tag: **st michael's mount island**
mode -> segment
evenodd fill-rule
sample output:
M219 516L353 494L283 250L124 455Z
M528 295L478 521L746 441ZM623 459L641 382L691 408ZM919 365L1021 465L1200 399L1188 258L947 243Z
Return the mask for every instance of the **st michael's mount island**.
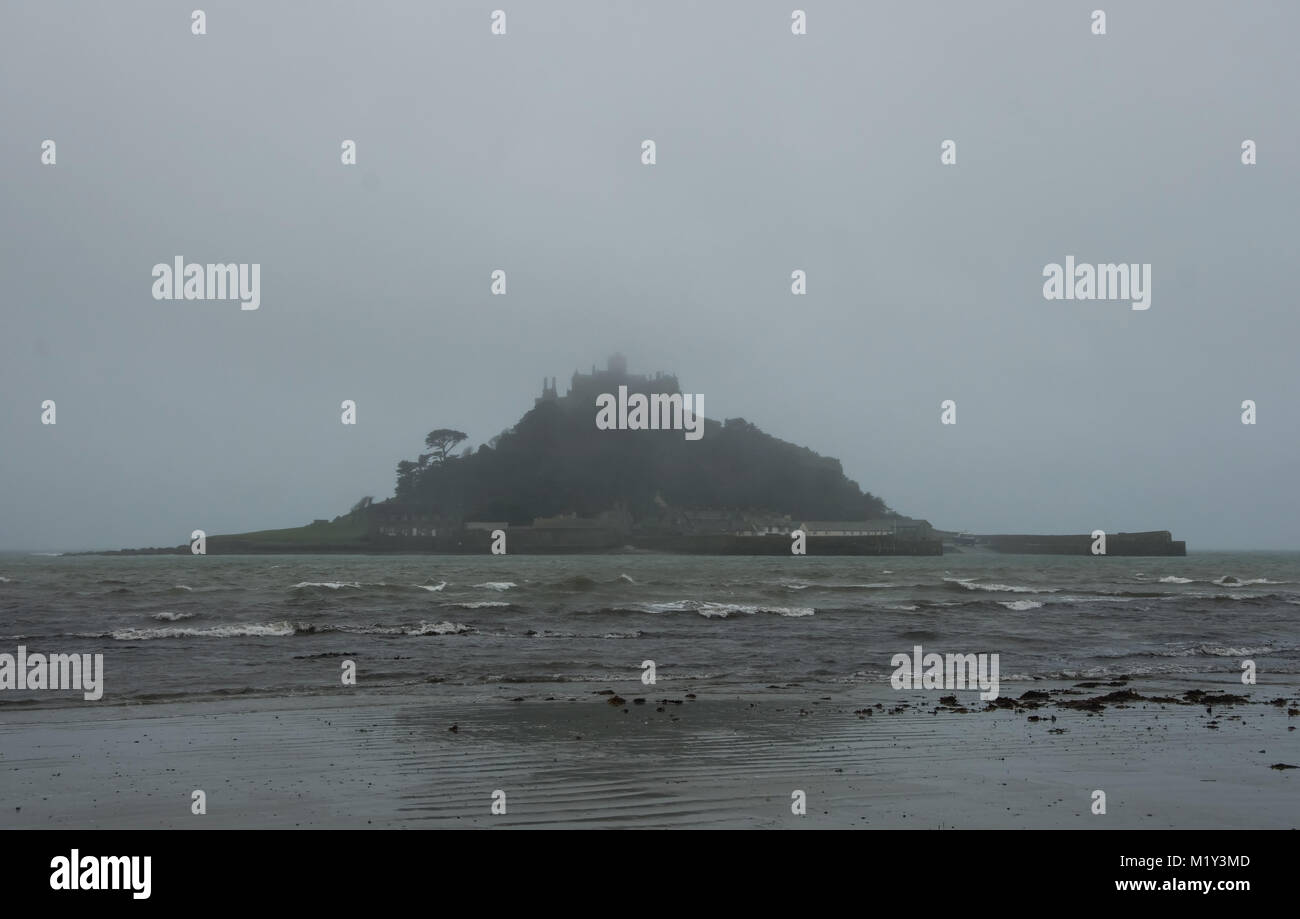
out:
M425 439L426 452L397 464L394 496L381 501L365 496L346 514L293 528L204 537L205 554L303 553L560 554L647 552L708 555L917 556L975 552L1067 555L1182 556L1187 548L1167 531L1104 534L1100 551L1096 532L1076 535L980 535L935 529L928 521L902 515L846 477L839 461L767 434L741 417L719 422L692 415L691 396L683 396L675 374L631 375L622 356L614 355L603 370L574 373L563 396L554 378L545 381L533 407L514 425L476 448L460 448L468 435L451 428L435 428ZM122 552L188 552L196 550L190 545ZM668 433L671 428L695 433L694 438ZM604 426L597 423L598 411L607 413Z

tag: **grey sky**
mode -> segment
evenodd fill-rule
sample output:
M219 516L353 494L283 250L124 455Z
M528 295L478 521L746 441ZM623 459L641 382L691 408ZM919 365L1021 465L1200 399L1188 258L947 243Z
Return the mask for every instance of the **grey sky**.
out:
M419 454L427 430L450 425L484 442L530 408L543 376L567 377L621 349L634 371L673 370L715 418L742 416L773 434L841 459L847 474L895 508L945 527L996 533L1171 528L1190 548L1300 548L1296 263L1300 5L1279 3L807 3L809 35L790 35L790 2L197 3L208 15L208 35L191 36L189 10L176 5L8 2L0 10L0 280L0 548L49 549L182 544L195 527L214 534L293 525L345 512L360 495L390 496L396 462ZM1065 260L1152 263L1152 308L1135 313L1127 302L1043 300L1042 267ZM179 255L196 262L260 262L262 309L221 301L154 301L150 269ZM508 271L508 295L489 296L492 269ZM489 35L489 12L507 10L508 35ZM808 296L790 295L790 271L808 271ZM339 424L341 400L357 400L358 426ZM1107 36L1089 34L1093 7L1108 11ZM957 400L958 425L940 425L940 401ZM358 142L358 165L339 164L342 139ZM957 166L939 165L939 143L957 141ZM58 425L40 425L41 400L57 401ZM1259 165L1240 165L1240 143L1257 141ZM1240 424L1241 400L1258 402L1259 424ZM640 165L642 139L657 141L658 165ZM57 166L39 164L43 139L57 141Z

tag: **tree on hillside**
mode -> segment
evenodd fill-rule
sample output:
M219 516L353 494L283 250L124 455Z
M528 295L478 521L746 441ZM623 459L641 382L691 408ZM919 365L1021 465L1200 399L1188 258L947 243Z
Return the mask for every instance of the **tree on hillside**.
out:
M446 461L454 448L469 436L463 432L450 429L438 429L429 433L425 440L425 445L432 451L432 456L437 462L442 463Z
M419 468L415 462L403 460L397 464L397 474L396 493L398 497L405 497L415 488L417 473Z

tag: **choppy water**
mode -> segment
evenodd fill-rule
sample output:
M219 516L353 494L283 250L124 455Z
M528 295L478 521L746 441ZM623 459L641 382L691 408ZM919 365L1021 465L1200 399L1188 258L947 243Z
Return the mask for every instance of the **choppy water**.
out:
M920 643L927 651L1001 654L1002 679L1239 673L1242 658L1255 659L1263 683L1272 675L1293 683L1300 672L1300 553L1221 554L1165 559L966 555L923 558L702 558L635 555L552 557L339 556L0 557L0 652L104 653L104 701L86 704L77 692L2 692L0 704L75 705L158 701L246 693L274 695L339 692L341 658L356 660L360 689L392 689L429 684L562 690L557 684L626 681L650 658L666 674L706 689L791 683L839 685L888 680L891 655Z

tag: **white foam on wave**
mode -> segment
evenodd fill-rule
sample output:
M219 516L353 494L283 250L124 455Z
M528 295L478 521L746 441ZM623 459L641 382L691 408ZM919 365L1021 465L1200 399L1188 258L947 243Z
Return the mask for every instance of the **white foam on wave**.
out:
M1159 583L1178 584L1184 584L1193 583L1194 579L1180 577L1171 575L1163 577L1159 578Z
M954 578L944 577L945 582L957 584L968 590L977 591L1024 593L1056 593L1059 588L1044 588L999 584L989 584L975 583L973 578Z
M214 626L205 628L171 627L151 628L130 628L111 631L108 637L121 641L136 641L173 638L285 637L295 634L297 630L293 624L288 622L263 624L235 624Z
M489 589L499 591L505 591L516 587L518 585L513 582L487 582L473 585L476 588Z
M513 604L505 601L471 601L469 602L462 602L451 604L454 606L465 609L474 609L504 607L508 607Z
M1042 607L1043 603L1039 601L1024 599L1026 600L1002 601L998 601L999 604L1010 610L1017 611L1026 611Z
M644 604L640 607L643 611L655 613L668 612L694 611L698 606L697 601L669 601Z
M361 584L356 582L308 582L304 581L294 585L293 589L316 588L324 588L336 590L347 588L356 589L361 589Z
M473 630L468 625L447 621L432 623L421 622L418 627L406 630L405 634L414 636L425 635L461 634Z
M443 590L447 585L447 581L443 581L435 585L412 585L430 592L438 592Z
M1225 575L1212 581L1215 585L1227 587L1241 587L1259 584L1269 584L1286 583L1284 582L1278 582L1265 578L1248 578L1240 579L1230 575Z
M618 579L634 585L637 583L635 580L625 573L620 573L620 574Z
M163 611L153 615L152 618L159 621L178 621L191 618L196 614L187 612L179 612Z
M695 612L707 618L727 618L733 614L752 615L764 613L794 618L811 616L815 614L815 609L806 607L781 607L760 605L725 603L706 601L685 600L645 604L640 608L644 611L654 613L677 612Z
M358 635L405 636L456 634L475 631L471 626L448 621L432 623L422 621L417 625L386 626L377 623L368 625L348 624L327 627L323 630Z
M1189 647L1173 648L1148 652L1151 656L1164 657L1183 657L1204 656L1237 658L1259 656L1265 656L1285 650L1286 648L1266 645L1254 647L1227 647L1205 643L1200 643Z
M318 626L284 621L262 624L227 624L203 628L185 627L131 628L117 630L97 637L110 637L119 641L140 641L160 639L193 638L289 637L299 633L336 632L363 635L417 636L459 634L474 631L472 627L461 623L446 621L431 623L422 621L417 625L386 626L378 624L368 625L347 624ZM190 614L181 614L179 618L186 618Z
M530 630L525 633L528 638L545 639L570 639L582 637L578 633L546 629L540 630Z

